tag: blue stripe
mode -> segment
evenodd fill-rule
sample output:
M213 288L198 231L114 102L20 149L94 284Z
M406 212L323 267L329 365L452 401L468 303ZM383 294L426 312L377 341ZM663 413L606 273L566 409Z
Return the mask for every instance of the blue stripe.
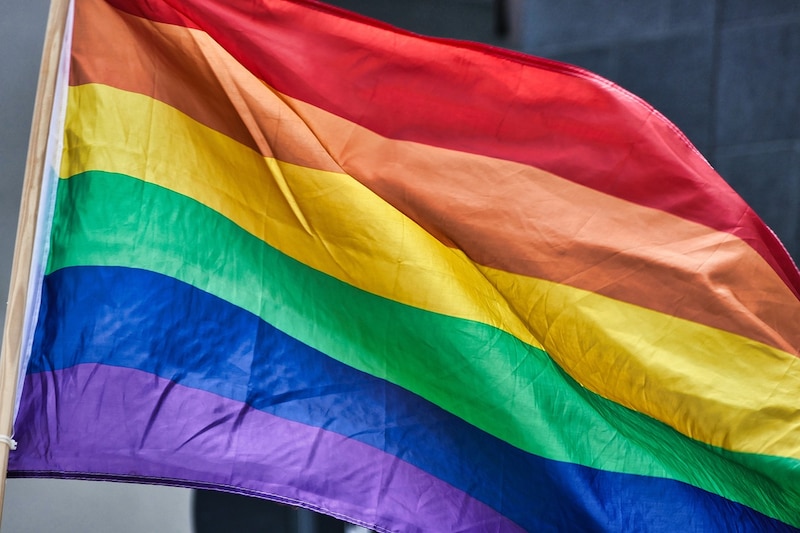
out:
M578 465L548 460L526 453L470 425L411 392L347 366L281 332L254 315L177 280L143 270L113 267L72 267L56 271L45 278L41 319L37 328L29 373L67 368L80 363L95 362L147 371L181 384L240 401L265 412L342 434L401 458L478 499L531 532L546 529L623 531L648 525L652 531L795 531L790 527L739 504L678 481L607 472Z

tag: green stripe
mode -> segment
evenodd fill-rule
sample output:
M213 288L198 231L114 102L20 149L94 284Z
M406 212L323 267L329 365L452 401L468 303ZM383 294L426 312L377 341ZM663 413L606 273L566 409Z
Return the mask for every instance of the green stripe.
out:
M791 514L800 500L800 461L725 451L688 439L661 423L589 392L563 373L545 353L492 326L417 309L360 290L291 259L194 200L137 179L118 174L88 172L60 182L48 272L74 265L125 266L154 271L183 281L248 310L292 336L346 364L409 389L493 435L531 453L548 458L614 471L678 479L752 507L766 514L797 525L800 520Z

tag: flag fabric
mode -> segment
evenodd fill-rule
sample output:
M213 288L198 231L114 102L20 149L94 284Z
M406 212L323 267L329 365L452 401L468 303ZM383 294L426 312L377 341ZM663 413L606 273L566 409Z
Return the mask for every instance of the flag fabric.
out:
M788 531L800 528L800 273L781 243L668 120L632 94L582 69L488 46L418 36L309 0L76 0L67 34L63 105L57 105L52 193L43 201L41 276L32 303L34 316L9 475L101 479L210 488L266 498L319 511L380 531Z

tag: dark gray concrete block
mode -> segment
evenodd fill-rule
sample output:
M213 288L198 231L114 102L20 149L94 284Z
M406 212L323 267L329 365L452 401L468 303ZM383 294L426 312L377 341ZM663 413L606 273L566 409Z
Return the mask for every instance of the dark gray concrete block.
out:
M532 54L546 55L597 46L621 40L631 41L662 34L668 30L670 21L670 2L655 0L563 0L556 2L548 0L529 0L522 3L523 33L518 39L523 50Z
M773 18L778 18L785 19L785 17L793 15L800 15L800 3L796 0L718 0L721 11L721 20L723 24L730 23L752 22L756 19Z
M492 0L442 0L433 2L429 0L404 0L401 7L398 3L369 0L333 0L328 3L377 19L407 30L424 35L474 41L500 45L504 43L503 38L495 33L494 15Z
M775 232L782 241L797 262L800 258L800 143L787 144L751 146L746 153L744 147L728 151L722 151L718 154L716 166L717 170Z
M720 58L718 86L718 115L717 140L722 145L800 137L800 22L786 24L750 26L726 29L721 32Z
M717 1L679 0L671 0L669 8L669 29L676 31L698 30L711 32L715 21Z

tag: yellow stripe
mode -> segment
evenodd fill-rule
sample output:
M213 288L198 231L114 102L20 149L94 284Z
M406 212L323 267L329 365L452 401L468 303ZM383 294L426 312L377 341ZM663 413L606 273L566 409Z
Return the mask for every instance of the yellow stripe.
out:
M505 330L529 344L542 348L471 261L460 252L449 248L346 174L315 170L264 157L221 134L193 121L173 108L144 96L94 84L70 88L66 127L67 137L62 178L88 170L117 172L148 181L190 197L224 215L245 230L301 262L358 288L408 305L451 316L482 322Z
M512 307L520 316L529 317L532 330L551 357L583 386L605 397L664 422L689 437L729 450L800 458L800 413L798 397L800 390L800 359L787 353L740 336L571 287L479 267L498 289L500 294L513 294Z
M199 124L169 106L142 96L94 84L71 89L66 148L69 152L62 177L93 169L122 173L150 181L193 198L219 212L268 243L304 263L364 290L423 309L493 325L547 351L576 379L594 392L665 422L692 438L731 450L800 458L800 410L796 409L800 378L797 357L736 335L567 286L476 266L460 253L441 244L400 213L345 174L313 170L264 157L218 133Z

